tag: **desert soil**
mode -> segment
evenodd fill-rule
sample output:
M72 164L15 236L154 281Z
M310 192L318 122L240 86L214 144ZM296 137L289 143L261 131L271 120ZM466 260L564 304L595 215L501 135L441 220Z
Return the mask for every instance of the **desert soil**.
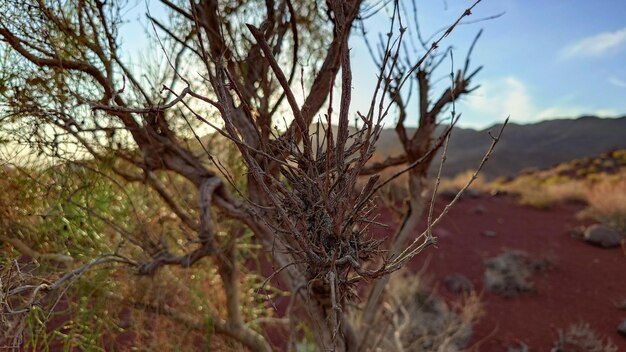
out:
M458 301L461 297L445 289L444 278L450 274L459 273L468 277L481 297L485 314L476 325L468 351L500 352L524 342L533 351L549 351L558 337L558 329L565 330L572 324L586 322L594 331L611 338L620 351L626 351L626 339L617 333L617 325L626 318L626 310L621 310L615 306L626 299L626 255L621 248L607 249L595 247L571 236L572 229L594 223L589 220L580 220L575 215L585 207L580 204L565 204L544 210L519 205L514 197L481 195L462 199L433 231L438 237L438 246L429 248L409 262L409 268L413 273L422 272L434 291L449 302ZM549 269L534 273L531 279L535 286L535 292L524 293L510 299L486 292L483 285L484 261L508 250L526 251L533 260L548 260ZM266 333L276 348L286 348L287 332L268 326ZM381 238L392 232L394 225L389 211L384 210L378 220L390 226L373 229L374 236ZM284 315L288 298L280 298L274 302L278 315ZM435 217L446 203L442 200L436 203ZM491 231L493 236L485 236L484 231Z
M427 263L426 271L436 292L448 300L459 299L444 287L443 278L448 274L459 273L469 277L478 292L482 292L485 314L476 327L471 343L479 351L506 351L508 346L522 342L529 346L532 351L549 351L557 337L557 330L566 328L572 323L585 322L597 332L610 337L620 350L626 351L626 339L617 333L617 325L626 318L626 310L617 309L616 304L626 299L626 255L621 248L605 249L591 246L571 235L572 228L591 223L577 219L576 214L585 207L578 204L564 204L548 210L542 210L519 205L513 197L481 195L475 198L466 198L459 202L435 230L439 238L437 248L431 247L411 262L410 269L416 273ZM507 250L523 250L535 259L547 259L550 263L549 269L532 276L537 291L508 298L485 292L483 285L484 260ZM485 231L494 231L496 236L484 236ZM444 208L442 203L435 208Z

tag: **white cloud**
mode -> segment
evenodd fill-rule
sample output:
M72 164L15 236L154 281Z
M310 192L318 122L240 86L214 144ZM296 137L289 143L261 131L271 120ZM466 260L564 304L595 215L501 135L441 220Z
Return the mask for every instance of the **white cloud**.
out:
M481 84L481 88L477 91L469 96L466 103L471 110L481 115L492 116L499 116L500 120L510 114L512 121L521 122L528 122L534 119L534 108L531 97L524 83L515 77L507 77L503 79L492 81L486 81Z
M609 50L618 47L626 42L626 28L625 28L612 32L605 32L580 39L580 40L565 47L560 52L560 57L564 59L579 57L594 57L601 56Z
M608 80L608 82L618 87L622 88L626 88L626 81L624 81L618 78L614 77L609 77Z
M556 100L548 106L538 104L533 97L528 87L518 78L511 76L500 79L485 81L479 90L470 95L462 104L459 110L472 117L466 126L476 128L485 127L495 121L502 121L505 117L510 115L510 121L518 123L532 123L547 119L568 118L574 118L584 115L593 115L603 117L614 117L619 115L615 109L600 109L578 104L572 104L572 97L564 97Z

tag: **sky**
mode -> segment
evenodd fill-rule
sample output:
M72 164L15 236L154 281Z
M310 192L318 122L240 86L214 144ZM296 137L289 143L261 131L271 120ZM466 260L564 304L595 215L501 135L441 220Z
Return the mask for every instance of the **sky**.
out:
M458 103L455 110L463 115L458 125L465 127L484 128L502 121L508 116L515 123L531 123L554 118L572 118L588 114L604 117L626 116L626 0L482 0L467 19L468 24L459 27L441 43L441 47L453 46L456 68L462 66L469 45L480 28L484 31L474 50L471 60L473 67L484 66L473 82L481 87ZM365 110L369 102L377 71L367 51L362 36L355 34L350 42L354 76L353 86L354 110ZM427 37L452 23L474 1L462 0L416 0L418 8L418 19L423 36ZM128 51L143 50L138 36L145 34L136 19L145 12L146 3L141 2L127 14L130 21L120 31ZM365 23L370 33L387 33L389 16L382 11ZM446 73L450 72L451 63L443 63L446 70L441 72L440 82L445 82ZM160 9L149 0L147 4L153 13L159 14ZM482 21L478 20L500 14L498 18ZM412 25L408 30L410 36L415 34ZM386 121L386 125L392 126L393 121ZM403 0L409 6L412 0Z

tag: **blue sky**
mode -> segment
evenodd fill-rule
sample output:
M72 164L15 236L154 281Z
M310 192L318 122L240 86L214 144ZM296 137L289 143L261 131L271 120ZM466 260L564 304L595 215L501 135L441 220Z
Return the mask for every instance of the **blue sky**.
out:
M457 111L462 113L461 126L486 127L510 115L513 122L526 123L552 118L575 117L585 114L595 114L606 117L626 115L626 0L483 0L475 9L469 21L505 12L500 18L459 27L450 37L444 40L443 45L452 45L455 49L455 66L460 67L470 42L480 28L485 29L472 55L472 64L485 66L474 81L480 88L457 105ZM419 18L422 33L429 34L450 23L474 1L462 0L418 0ZM372 27L378 26L385 31L385 20L381 18L372 21ZM364 62L359 68L365 76L369 70ZM354 51L361 48L353 39ZM362 56L355 53L353 58Z
M457 111L462 113L461 126L481 128L500 122L509 114L513 122L526 123L552 118L577 117L587 113L608 117L626 115L626 0L483 0L475 9L469 21L504 13L500 18L462 26L442 42L442 46L453 45L456 67L461 67L470 42L479 29L483 28L484 32L474 51L472 64L485 66L474 81L480 88L457 105ZM419 10L418 14L422 32L426 37L454 21L474 1L462 0L416 0ZM355 78L353 91L355 109L365 109L377 71L364 47L362 38L356 35L351 42ZM132 42L132 51L143 47L136 40L145 33L135 21L138 15L145 12L145 3L141 2L127 15L131 22L123 27L122 33L127 49ZM366 22L371 33L388 31L388 17L383 12ZM150 3L151 11L159 14L159 9ZM387 121L388 126L394 121Z

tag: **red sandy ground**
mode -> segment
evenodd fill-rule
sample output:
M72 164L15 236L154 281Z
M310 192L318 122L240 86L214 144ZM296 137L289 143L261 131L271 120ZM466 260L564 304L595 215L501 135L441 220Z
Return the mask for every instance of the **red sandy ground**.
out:
M549 258L552 267L548 271L534 274L535 292L507 299L490 293L482 293L485 314L475 328L472 344L481 351L506 351L506 347L519 342L524 342L534 351L549 351L557 337L557 330L567 328L570 324L582 321L589 323L592 329L611 338L621 351L626 351L626 339L615 331L619 323L626 318L626 311L618 309L615 304L626 299L626 254L620 249L604 249L591 246L570 236L570 230L576 226L589 223L578 220L575 215L584 206L572 204L565 204L549 210L541 210L518 205L512 196L485 196L463 199L451 210L445 219L434 231L440 238L437 248L429 248L411 262L410 267L414 272L420 270L429 255L430 259L426 272L438 293L448 299L456 299L443 285L443 278L450 273L460 273L470 278L478 292L483 292L483 283L484 260L497 255L505 250L523 250L536 259ZM486 230L496 231L496 237L488 237L481 234Z
M476 290L480 292L485 314L475 327L469 350L485 352L501 352L523 341L532 351L549 351L557 337L558 329L566 330L572 323L587 322L594 331L611 338L621 351L626 351L626 339L618 334L616 330L619 323L626 318L626 311L618 309L615 304L626 299L626 255L620 248L604 249L592 246L570 235L571 229L591 222L578 220L575 215L585 206L574 204L564 204L548 210L541 210L519 205L513 196L494 196L483 195L476 198L465 198L456 204L441 223L433 230L439 239L437 247L428 248L409 263L409 269L418 273L428 261L425 274L438 294L450 302L460 298L446 290L442 282L447 274L460 273L470 278ZM548 270L536 273L531 277L537 291L510 298L484 292L483 287L484 260L497 255L506 250L523 250L534 259L548 259L552 265ZM270 327L266 333L276 348L284 348L287 335ZM288 299L284 298L275 302L278 315L284 314ZM393 231L392 227L374 229L374 234L379 238ZM388 211L384 211L378 221L389 224L393 222ZM436 206L435 217L446 203L439 201ZM488 237L482 234L486 230L497 232L495 237Z
M415 272L420 271L428 259L427 274L439 294L448 300L459 299L443 287L443 279L447 274L460 273L470 278L478 292L483 292L484 260L497 255L506 250L524 250L534 259L550 259L551 269L533 275L536 292L507 299L496 295L484 292L482 296L485 314L476 326L470 346L482 352L501 352L513 344L523 342L533 351L549 351L557 337L557 329L565 329L571 324L583 321L589 323L592 329L611 338L621 351L626 351L626 339L617 334L616 327L626 316L626 311L618 309L615 304L626 299L626 256L621 249L604 249L591 246L570 236L570 231L573 227L590 223L577 220L575 214L584 208L580 205L566 204L546 211L518 205L513 197L507 196L492 197L485 195L476 198L467 198L460 201L434 231L439 239L438 246L429 248L410 262L409 267ZM265 332L276 347L284 347L287 339L284 332L268 327ZM282 298L275 302L279 315L284 314L288 298ZM385 223L391 223L389 212L384 212L379 220ZM375 231L379 235L392 232L392 228L379 228ZM482 234L485 230L496 231L496 237L487 237ZM443 209L444 202L438 202L438 210Z

